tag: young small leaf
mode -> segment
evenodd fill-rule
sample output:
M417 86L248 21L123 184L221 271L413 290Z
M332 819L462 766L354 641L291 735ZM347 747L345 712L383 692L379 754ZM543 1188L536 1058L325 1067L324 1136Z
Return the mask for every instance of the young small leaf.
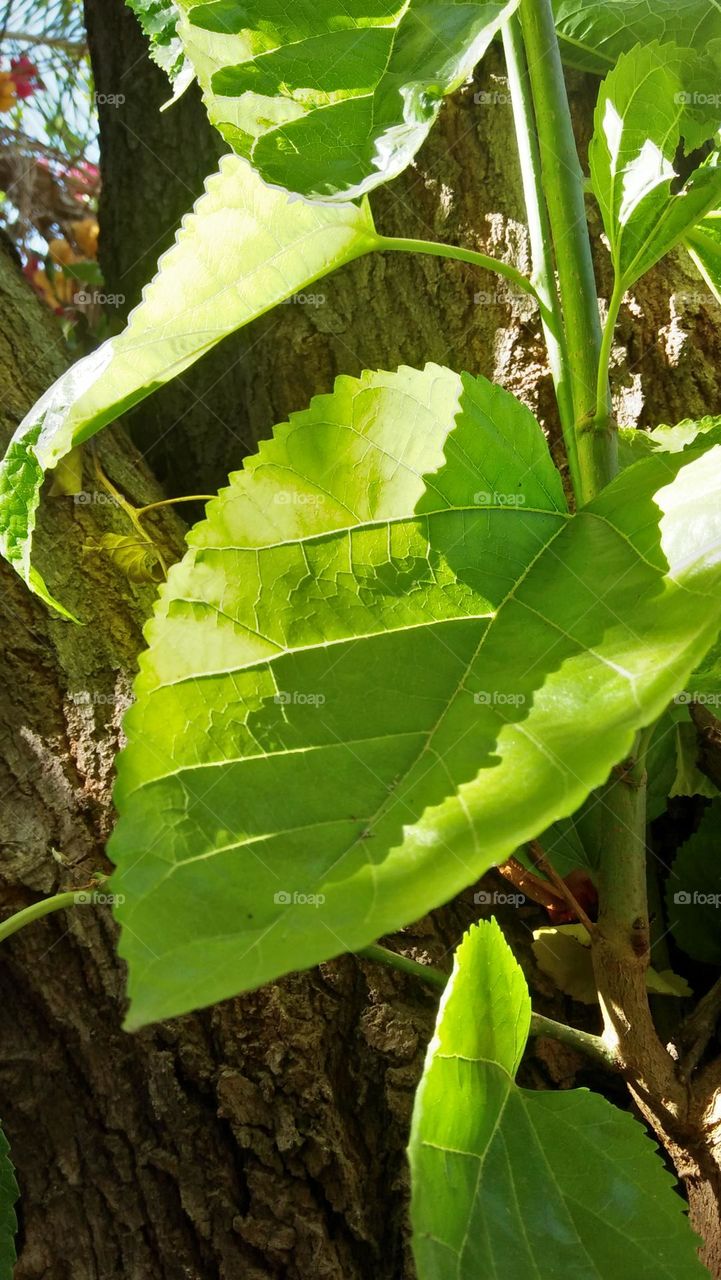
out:
M719 303L721 303L721 210L714 209L687 233L684 239L684 244L698 270Z
M231 482L190 537L190 550L163 588L126 726L129 746L120 759L116 803L121 818L111 841L123 955L129 963L132 1025L187 1011L371 942L447 900L529 839L575 811L630 749L636 730L657 718L716 636L721 622L721 446L701 458L661 454L630 468L587 508L570 518L540 427L526 408L484 380L431 367L339 379L334 393L290 419Z
M14 1240L17 1227L17 1221L14 1207L18 1197L18 1189L9 1155L9 1144L0 1128L0 1280L12 1280L14 1266L16 1258Z
M247 157L265 180L318 200L352 199L397 176L410 163L437 117L443 98L466 80L499 29L516 8L519 0L494 0L468 4L453 0L355 0L342 6L329 0L243 0L178 0L185 16L179 30L187 53L195 67L212 122L237 153Z
M673 1181L639 1122L598 1095L583 1089L536 1092L520 1088L514 1081L530 1027L531 1003L523 975L495 920L471 927L456 953L453 973L444 993L415 1102L409 1148L411 1166L413 1246L419 1280L473 1280L494 1276L608 1280L629 1276L639 1280L701 1280L708 1275L696 1255L699 1242L692 1232Z
M172 83L178 82L182 88L192 79L193 73L191 65L185 56L182 43L178 35L177 27L180 14L174 0L126 0L127 5L135 14L149 42L150 54L154 61L165 71Z
M598 994L590 946L590 937L583 925L571 923L553 927L543 927L534 931L533 953L539 968L554 981L559 990L581 1003L598 1004ZM679 998L692 996L693 992L684 979L669 969L658 971L650 966L646 972L646 987L652 993Z
M675 164L682 138L688 151L715 133L721 122L721 96L717 91L718 75L708 63L692 51L655 43L624 55L602 84L595 115L595 129L589 152L592 188L599 204L619 286L625 290L675 246L693 226L718 204L721 193L721 167L711 162L699 165L678 192L673 190L677 179Z
M312 206L266 187L246 162L227 155L191 214L185 218L172 248L161 258L158 272L130 317L125 331L74 365L40 399L17 429L0 469L0 551L36 593L66 616L66 610L50 594L31 562L32 536L43 477L72 449L194 363L224 337L253 320L302 287L375 247L376 237L368 205Z
M637 45L647 45L654 41L673 44L705 53L715 47L721 56L721 6L717 0L554 0L555 19L564 62L588 71L605 74L615 65L621 55L628 52Z

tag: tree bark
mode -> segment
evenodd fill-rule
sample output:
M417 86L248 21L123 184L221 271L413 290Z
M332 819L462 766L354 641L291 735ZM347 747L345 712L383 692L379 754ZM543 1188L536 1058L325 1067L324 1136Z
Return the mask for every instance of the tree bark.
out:
M410 1280L404 1150L412 1101L437 999L411 979L347 957L204 1012L129 1036L120 1029L124 981L109 913L100 907L51 917L3 944L0 962L0 1110L20 1175L20 1280L275 1280ZM495 378L531 404L555 440L556 417L537 318L524 299L507 297L494 278L459 264L389 255L356 262L314 288L322 303L281 307L226 343L179 382L141 405L125 424L133 436L104 432L99 446L107 473L133 501L152 501L158 476L169 493L211 491L269 426L332 385L336 373L434 360ZM129 586L110 563L82 550L104 527L124 532L122 513L103 502L56 498L45 500L38 556L54 590L88 624L80 630L48 616L6 566L0 566L6 632L0 700L0 837L3 904L10 911L59 888L82 886L103 861L110 826L113 761L151 591ZM121 0L85 0L98 94L126 94L122 107L101 106L103 177L101 260L109 291L132 303L219 150L194 93L160 116L168 85L145 56L143 41ZM455 241L529 266L511 119L498 51L492 51L471 85L449 102L415 167L372 201L382 231ZM624 311L615 378L622 421L650 423L718 408L721 356L716 306L681 258L642 282ZM59 369L59 337L10 262L1 259L4 330L0 340L0 405L4 437ZM448 969L451 950L478 911L471 892L397 939L409 953ZM571 1077L579 1062L559 1050L526 1068L556 1080ZM573 80L579 138L587 137L594 81ZM169 547L180 550L181 523L166 513L156 526ZM597 219L593 214L602 291L610 282ZM524 920L509 912L508 928L526 953Z
M115 954L115 930L107 909L88 907L46 919L3 943L0 968L0 1105L21 1185L18 1280L167 1280L224 1278L397 1276L405 1273L403 1153L413 1093L434 1014L435 997L415 981L348 958L207 1012L131 1036L121 1030L124 976ZM153 590L129 585L111 563L86 549L106 529L125 533L123 513L105 500L87 461L85 502L66 497L45 498L37 555L55 591L88 624L80 629L49 616L4 562L0 567L5 638L0 685L1 902L4 915L58 889L85 886L96 869L107 869L103 849L112 819L110 790L119 726ZM0 354L3 447L20 417L60 368L58 331L32 296L13 261L1 257L0 288L5 321ZM101 439L102 466L137 504L154 500L160 493L127 437L116 431ZM404 940L441 964L472 913L461 904L436 925L422 924ZM165 513L161 533L170 550L180 550L180 523Z

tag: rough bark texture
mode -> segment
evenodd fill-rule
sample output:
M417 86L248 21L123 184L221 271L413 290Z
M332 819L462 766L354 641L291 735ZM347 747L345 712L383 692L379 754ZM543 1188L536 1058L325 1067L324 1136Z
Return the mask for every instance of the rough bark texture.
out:
M434 997L414 982L347 959L204 1014L131 1037L122 1031L123 973L114 956L114 929L106 909L89 908L49 919L4 943L0 971L0 1097L21 1187L18 1280L165 1280L226 1278L395 1276L407 1273L403 1260L404 1144L412 1095L433 1018ZM105 502L88 466L88 501L47 498L38 550L54 588L88 625L80 629L49 617L5 564L0 567L5 642L0 683L1 905L5 914L59 888L81 887L104 862L103 847L111 821L110 786L119 728L151 593L130 588L110 563L82 549L105 528L124 531L122 512ZM6 322L0 344L2 446L19 418L59 368L57 330L31 294L13 262L0 258L0 293ZM125 437L106 437L102 451L106 472L138 503L158 495L143 464ZM441 963L472 914L460 904L438 926L420 925L418 947ZM169 516L160 531L171 548L179 546L179 525Z
M0 1106L21 1188L18 1280L357 1280L411 1277L405 1228L406 1176L403 1154L412 1102L437 998L416 981L349 957L210 1010L130 1037L122 1029L124 975L114 953L115 931L107 908L87 908L48 918L3 943L0 962ZM58 889L84 886L104 863L103 846L110 825L112 764L150 592L131 589L110 563L82 549L105 528L124 531L123 514L107 502L87 463L87 501L46 498L37 554L54 590L88 625L79 629L49 616L6 565L0 564L5 642L0 674L0 906L4 915ZM10 260L0 256L0 298L6 321L0 341L1 444L59 367L57 332ZM399 939L410 953L447 967L451 950L477 912L471 894ZM158 492L138 455L123 435L104 434L102 466L136 503L152 501ZM579 1062L562 1050L529 1068L530 1078L568 1080ZM179 545L180 525L167 514L157 529L171 550ZM508 920L523 945L524 923Z
M20 1280L411 1280L405 1228L405 1145L411 1103L434 1013L435 999L414 981L347 958L198 1015L129 1037L121 1030L123 975L114 957L114 929L106 911L89 909L48 919L3 945L0 970L0 1108L17 1163L21 1190ZM527 400L553 430L555 418L536 317L521 298L506 301L495 280L463 266L426 259L379 258L356 263L315 288L322 303L281 307L136 412L128 424L145 462L122 435L103 440L103 465L131 499L152 500L148 462L173 493L215 487L268 426L331 385L336 373L434 360L493 376ZM89 623L82 631L50 618L5 566L0 566L6 644L0 690L0 882L8 911L62 886L82 885L102 862L109 823L112 763L150 594L129 588L111 565L81 550L100 526L123 531L122 514L97 500L81 505L64 498L46 500L40 551L52 588ZM216 146L193 96L158 118L168 87L145 57L142 41L121 0L86 0L98 93L126 95L125 105L101 110L104 181L102 259L109 290L134 301L157 253L215 161ZM448 104L417 165L373 202L384 231L459 241L528 265L510 112L494 51L472 85ZM673 265L674 295L669 303L668 276L650 276L625 309L616 377L624 421L650 422L718 408L720 382L717 310L686 266ZM59 339L10 263L1 259L0 408L4 438L57 370ZM472 893L398 939L410 953L447 968L451 949L477 911ZM546 1042L527 1068L530 1078L569 1083L580 1065L571 1053ZM578 80L575 91L580 137L587 130L593 82ZM517 914L506 922L523 951L529 920ZM178 544L180 525L169 515L157 527L171 546Z

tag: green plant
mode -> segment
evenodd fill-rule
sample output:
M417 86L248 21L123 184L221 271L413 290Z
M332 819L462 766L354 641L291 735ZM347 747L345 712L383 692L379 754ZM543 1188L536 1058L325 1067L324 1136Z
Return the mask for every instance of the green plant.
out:
M420 917L514 856L565 903L590 950L604 1033L596 1037L531 1014L525 982L495 925L480 925L460 945L417 1096L410 1151L416 1260L421 1280L486 1274L703 1276L696 1238L639 1123L593 1094L527 1094L514 1081L528 1033L565 1040L626 1080L634 1104L683 1177L708 1264L719 1275L712 1210L718 1179L717 1061L707 1060L721 989L715 986L665 1043L649 1001L651 926L647 886L646 826L676 791L717 795L684 754L691 702L715 697L721 680L721 418L632 433L614 422L608 373L616 322L624 292L671 250L684 245L712 288L721 292L718 62L721 9L693 0L647 6L637 0L353 5L181 1L176 31L168 5L132 5L182 46L200 81L211 118L232 146L123 333L75 366L48 391L16 433L0 473L1 550L36 592L63 613L30 560L35 514L45 474L107 423L193 362L224 336L354 257L375 252L420 252L460 259L505 277L536 300L546 338L569 474L565 487L536 418L511 395L481 378L432 365L347 378L277 429L211 504L158 596L117 775L118 824L109 848L130 991L129 1028L199 1007L351 950L443 983L443 976L376 946L376 940ZM366 194L407 165L433 123L443 97L463 82L497 34L505 46L533 255L533 276L458 246L383 237L375 230ZM560 53L603 73L589 158L590 186L602 216L616 281L601 325L579 166ZM708 884L712 818L678 857L683 892ZM676 930L679 944L703 960L719 953L712 922L704 911ZM598 919L578 900L573 878L580 871L597 886ZM90 891L43 902L30 916L90 897ZM0 938L27 922L15 917L0 927ZM541 1261L548 1233L559 1248Z

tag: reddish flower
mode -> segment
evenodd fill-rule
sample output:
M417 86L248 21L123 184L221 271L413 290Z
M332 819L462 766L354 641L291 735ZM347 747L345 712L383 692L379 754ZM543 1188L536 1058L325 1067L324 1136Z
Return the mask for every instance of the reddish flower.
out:
M14 83L18 99L27 99L44 86L39 76L37 66L24 54L23 56L11 60L10 76Z

